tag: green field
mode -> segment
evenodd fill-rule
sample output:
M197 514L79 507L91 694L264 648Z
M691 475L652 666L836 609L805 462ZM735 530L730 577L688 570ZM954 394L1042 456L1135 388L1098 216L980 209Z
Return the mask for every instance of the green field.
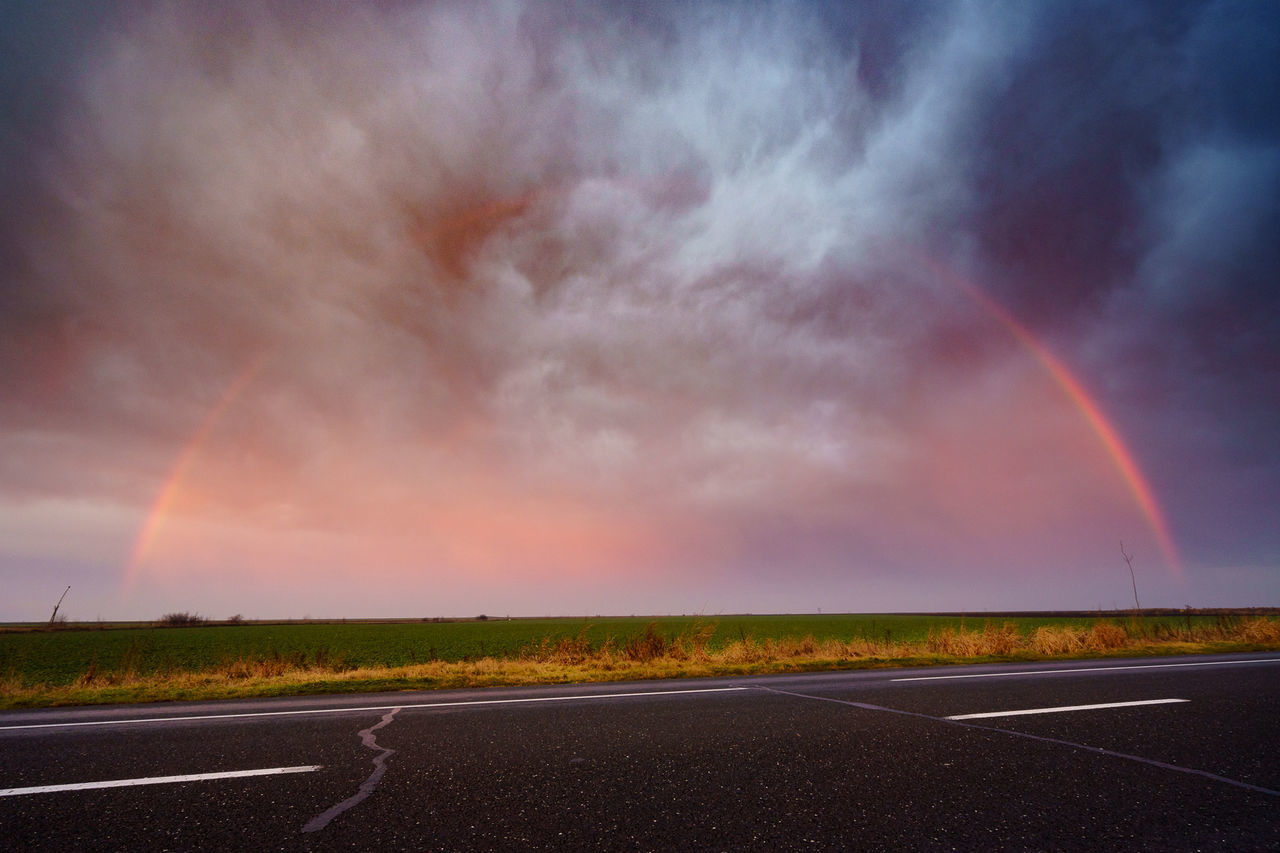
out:
M0 677L14 687L67 686L90 674L130 673L143 676L212 670L238 660L278 660L321 668L394 667L435 661L460 662L487 658L516 658L545 642L581 636L596 649L610 639L620 646L643 633L651 622L669 639L694 633L699 627L713 630L705 647L713 651L736 641L811 637L820 640L914 643L944 630L981 630L987 621L999 625L1012 622L1024 636L1042 625L1092 626L1095 615L994 617L920 615L848 614L844 615L765 615L710 617L612 617L433 622L322 622L156 627L31 629L0 631ZM1152 635L1173 629L1210 626L1235 617L1210 614L1180 614L1120 619Z

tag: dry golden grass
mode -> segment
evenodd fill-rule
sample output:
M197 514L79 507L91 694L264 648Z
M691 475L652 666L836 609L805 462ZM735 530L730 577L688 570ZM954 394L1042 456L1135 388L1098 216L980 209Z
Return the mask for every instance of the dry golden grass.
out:
M1104 652L1127 647L1131 641L1130 635L1121 627L1109 622L1100 621L1088 629L1070 626L1043 626L1036 629L1029 638L1029 646L1035 653L1047 656L1068 655L1086 651L1093 652Z
M1236 646L1280 646L1280 619L1259 617L1247 620L1226 620L1212 626L1161 630L1156 637L1138 628L1100 619L1090 627L1061 626L1041 627L1024 636L1013 623L986 624L979 630L946 630L931 634L922 642L820 639L811 636L757 639L747 635L716 650L707 647L715 625L697 625L685 634L667 638L651 623L644 633L619 642L610 637L594 647L583 632L575 637L547 638L513 658L487 658L460 662L437 661L394 667L352 667L331 654L271 656L230 660L213 669L141 674L130 668L104 674L91 667L72 686L22 685L14 675L0 679L0 707L19 707L409 689L424 689L692 677L877 666L1126 653L1153 654L1221 650Z
M948 629L935 633L931 632L924 646L930 653L958 657L1005 656L1025 647L1025 640L1014 624L1006 623L998 627L989 623L983 626L982 631L969 631Z
M1259 643L1280 643L1280 621L1258 618L1242 624L1239 629L1240 636L1248 642Z

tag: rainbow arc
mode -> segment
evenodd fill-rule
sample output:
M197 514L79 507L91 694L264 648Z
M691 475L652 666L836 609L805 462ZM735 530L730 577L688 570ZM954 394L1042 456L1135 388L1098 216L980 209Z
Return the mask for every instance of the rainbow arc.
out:
M184 445L149 510L135 542L125 575L125 586L132 586L139 576L143 564L158 535L160 529L174 502L183 479L194 460L225 412L253 381L267 360L267 356L264 352L248 364L230 383L208 412L195 432Z
M1081 414L1101 443L1135 501L1138 508L1153 533L1165 563L1173 574L1180 579L1184 576L1181 559L1165 517L1150 485L1120 434L1097 402L1073 372L1004 307L976 285L935 261L928 260L927 264L940 278L958 289L1004 327L1043 367Z
M1168 569L1180 579L1183 575L1181 560L1164 515L1150 485L1119 432L1076 375L1005 308L976 285L931 258L911 252L942 280L958 289L1009 332L1017 342L1036 359L1083 417L1102 445L1154 535ZM225 412L253 382L268 358L263 352L234 377L179 453L151 507L137 537L125 575L126 586L134 583L173 505L184 477ZM507 217L519 215L532 200L549 192L563 192L560 187L485 206L449 221L441 239L460 251Z

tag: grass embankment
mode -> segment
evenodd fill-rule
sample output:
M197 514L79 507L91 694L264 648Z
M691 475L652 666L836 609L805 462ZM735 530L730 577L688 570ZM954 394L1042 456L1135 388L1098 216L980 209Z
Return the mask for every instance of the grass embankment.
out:
M960 617L885 615L727 617L713 621L692 618L527 620L444 623L330 623L8 632L0 635L0 708L262 696L733 675L874 667L1135 654L1142 655L1280 649L1280 621L1273 617L1189 615L1115 620L1028 616L984 623L977 629Z

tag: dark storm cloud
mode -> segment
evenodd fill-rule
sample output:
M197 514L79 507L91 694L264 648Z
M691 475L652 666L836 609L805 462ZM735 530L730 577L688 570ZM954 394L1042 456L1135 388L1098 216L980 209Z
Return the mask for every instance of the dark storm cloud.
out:
M1215 412L1233 411L1232 426L1219 424L1228 442L1247 445L1255 463L1267 466L1275 478L1279 462L1258 434L1260 425L1273 432L1280 415L1280 387L1275 380L1280 366L1280 296L1276 271L1280 266L1280 120L1280 15L1273 5L1217 3L1195 8L1182 43L1176 78L1183 83L1184 106L1166 135L1165 157L1140 185L1146 213L1139 237L1145 250L1134 276L1132 297L1117 300L1120 310L1133 316L1136 336L1145 346L1161 346L1169 355L1156 374L1185 407L1199 407L1207 418Z
M1050 496L1115 511L1066 465L1080 422L1061 423L1002 388L1034 396L1025 351L1000 323L936 271L938 263L991 294L1099 393L1191 537L1222 538L1224 516L1195 516L1192 481L1214 478L1234 503L1261 501L1280 487L1273 435L1280 411L1280 249L1277 13L1271 5L1210 3L592 4L127 4L101 13L44 5L13 19L5 56L0 311L0 486L10 500L91 496L143 508L237 377L248 377L213 441L224 469L211 502L295 505L297 516L330 525L378 474L385 503L548 496L637 514L694 516L761 559L803 537L815 565L935 559L978 522L975 506L1034 525L1067 513ZM991 476L1020 477L1016 490L973 484L989 455ZM1254 554L1276 546L1260 517L1248 528Z
M1044 8L1005 87L984 105L975 142L975 177L981 198L972 225L1000 294L1022 316L1039 326L1069 320L1074 312L1095 310L1107 293L1128 283L1142 247L1137 241L1145 211L1140 199L1141 183L1160 167L1186 96L1178 55L1186 27L1178 10L1164 12L1134 4L1051 4Z
M1278 55L1276 10L1268 4L1062 4L1046 6L1011 83L985 106L977 178L983 200L974 226L993 287L1028 321L1048 328L1100 313L1113 293L1140 288L1141 303L1124 307L1164 313L1171 337L1211 338L1235 321L1274 341L1274 336L1245 319L1268 323L1278 294L1271 271L1276 257L1276 185ZM1214 360L1229 353L1211 354L1212 341L1193 344ZM1245 360L1268 356L1257 351L1239 354Z
M1084 4L1041 4L1028 22L1004 77L976 107L970 144L956 150L955 167L971 176L975 200L954 231L971 235L977 247L951 255L1038 334L1085 371L1085 379L1140 446L1140 457L1191 531L1195 501L1182 499L1196 480L1252 483L1251 488L1230 488L1244 538L1258 537L1267 522L1248 521L1280 486L1280 462L1271 439L1280 423L1280 288L1277 284L1280 254L1280 18L1272 3Z

